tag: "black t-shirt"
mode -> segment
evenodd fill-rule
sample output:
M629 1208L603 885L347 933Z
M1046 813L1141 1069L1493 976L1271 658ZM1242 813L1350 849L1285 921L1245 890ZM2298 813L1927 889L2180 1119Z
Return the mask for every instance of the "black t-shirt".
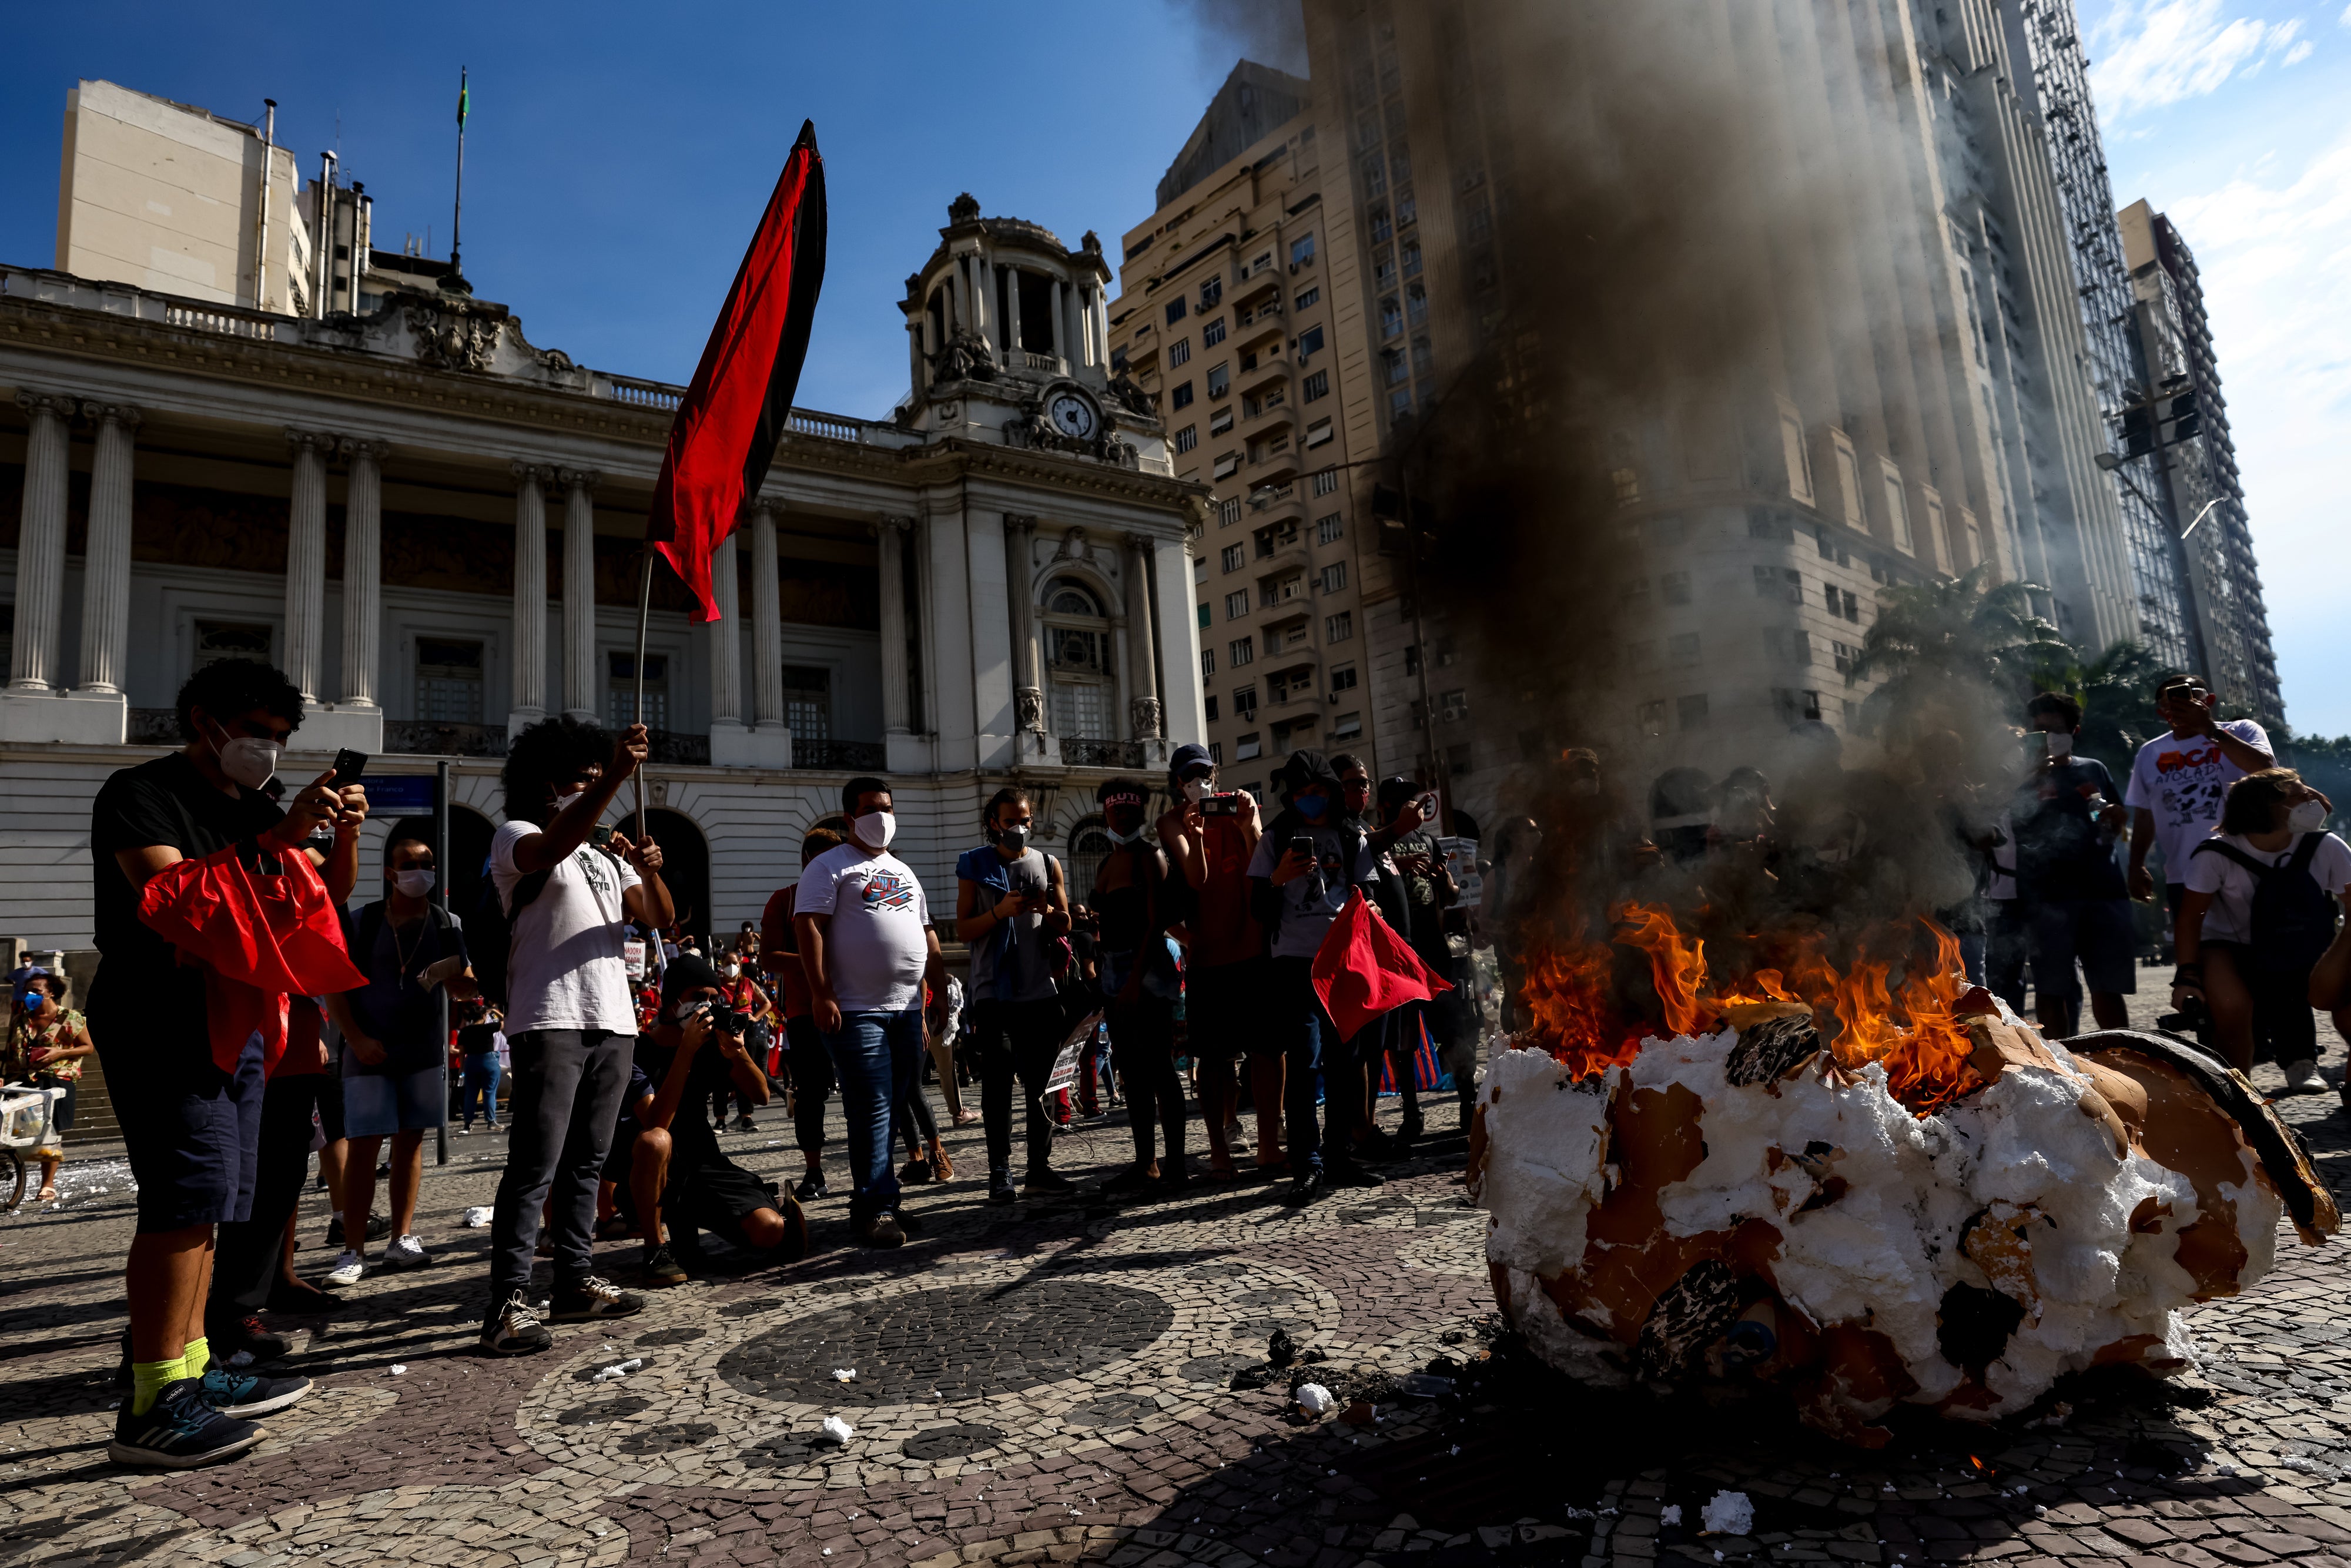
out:
M731 1071L716 1038L705 1041L690 1064L685 1086L669 1129L672 1140L671 1169L672 1180L705 1164L724 1158L712 1122L705 1113L718 1092L732 1089ZM673 1049L658 1044L651 1032L639 1034L635 1058L653 1092L657 1094L665 1082L674 1052ZM632 1079L631 1098L644 1092Z
M169 845L191 860L211 855L277 826L285 813L257 791L241 789L233 797L214 788L183 753L175 752L113 774L100 789L93 808L91 830L95 937L102 960L92 988L92 1010L105 1010L110 1001L136 997L141 1013L170 1028L183 1024L191 1015L199 1030L205 1015L201 969L178 967L172 944L139 921L140 894L116 862L116 851L154 845Z
M2017 789L2011 813L2017 842L2017 877L2022 896L2035 900L2125 899L2128 893L2110 841L2099 829L2093 797L2113 805L2121 796L2105 765L2093 758L2076 758L2031 773Z

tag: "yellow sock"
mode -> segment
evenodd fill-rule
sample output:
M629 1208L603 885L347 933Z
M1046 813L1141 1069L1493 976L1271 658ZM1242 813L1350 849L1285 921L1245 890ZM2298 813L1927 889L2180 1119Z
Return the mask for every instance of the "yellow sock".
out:
M135 1416L142 1416L152 1409L164 1386L184 1376L185 1356L175 1360L132 1364L134 1385L131 1409Z
M208 1337L200 1337L186 1342L183 1361L183 1369L179 1375L182 1378L202 1378L209 1365L209 1353Z

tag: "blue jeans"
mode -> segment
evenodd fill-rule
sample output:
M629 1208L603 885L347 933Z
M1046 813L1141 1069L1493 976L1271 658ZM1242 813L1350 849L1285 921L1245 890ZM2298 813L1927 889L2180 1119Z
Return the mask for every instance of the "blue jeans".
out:
M465 1126L470 1129L474 1123L477 1095L481 1105L481 1113L489 1125L497 1125L497 1097L504 1069L498 1056L494 1051L468 1056L465 1059L464 1086L461 1105Z
M895 1013L874 1011L843 1013L841 1030L821 1036L832 1062L842 1105L852 1180L850 1217L854 1224L898 1207L900 1187L893 1164L892 1113L914 1086L926 1047L920 1005Z
M1350 1044L1340 1041L1312 987L1311 957L1274 957L1269 999L1270 1031L1280 1042L1288 1063L1284 1094L1285 1134L1289 1145L1289 1174L1295 1179L1323 1168L1327 1158L1342 1163L1353 1156L1346 1135L1352 1126L1343 1065L1350 1058ZM1327 1072L1334 1082L1322 1099L1326 1127L1317 1128L1317 1096ZM1360 1071L1354 1082L1361 1092Z

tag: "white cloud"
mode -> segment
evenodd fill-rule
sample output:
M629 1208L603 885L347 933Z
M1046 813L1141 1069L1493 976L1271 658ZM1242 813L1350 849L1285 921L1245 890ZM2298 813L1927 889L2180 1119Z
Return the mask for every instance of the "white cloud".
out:
M2292 67L2309 57L2314 52L2315 45L2312 40L2304 39L2294 44L2285 54L2283 60L2283 66Z
M2274 26L2252 17L2226 18L2222 0L2120 0L2091 37L2093 89L2105 119L2116 121L2141 109L2158 108L2214 92L2233 76L2252 74L2272 57L2293 43L2302 26L2299 17Z

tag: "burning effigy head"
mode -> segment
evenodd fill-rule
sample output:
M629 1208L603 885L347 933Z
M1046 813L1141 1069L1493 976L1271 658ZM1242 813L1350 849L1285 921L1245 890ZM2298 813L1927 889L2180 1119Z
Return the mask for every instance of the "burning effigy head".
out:
M1809 1425L1864 1447L1888 1439L1880 1418L1899 1403L1984 1421L2024 1411L2066 1373L2115 1364L2168 1375L2191 1363L2185 1308L2242 1290L2269 1270L2281 1215L2312 1245L2336 1229L2337 1213L2299 1142L2243 1079L2195 1049L2160 1036L2115 1031L2052 1043L1962 977L1953 939L1922 921L1900 959L1828 962L1817 942L1793 942L1784 963L1714 989L1702 943L1685 937L1663 905L1621 907L1611 944L1531 951L1522 992L1531 1026L1489 1067L1473 1131L1471 1186L1489 1218L1489 1261L1499 1302L1539 1355L1577 1378L1608 1386L1744 1379L1783 1389ZM1630 953L1645 960L1656 1006L1626 1012L1617 974Z

